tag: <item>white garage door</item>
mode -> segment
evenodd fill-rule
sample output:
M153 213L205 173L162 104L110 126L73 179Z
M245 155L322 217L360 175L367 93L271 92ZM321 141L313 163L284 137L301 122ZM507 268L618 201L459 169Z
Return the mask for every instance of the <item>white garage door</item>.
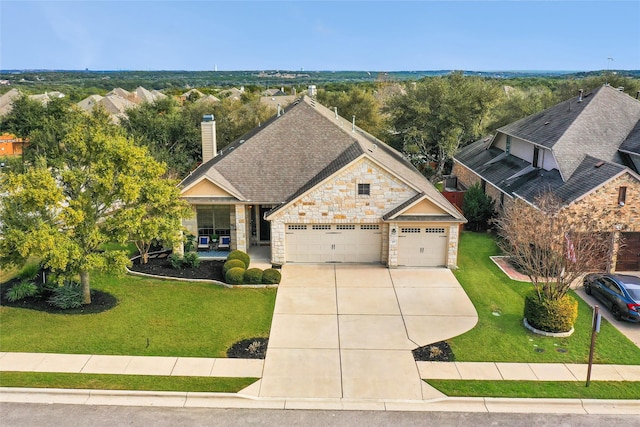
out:
M285 251L286 249L286 262L332 262L379 263L381 259L381 232L380 225L374 224L359 225L353 224L316 224L312 225L290 224L286 226Z
M448 238L445 227L435 227L413 226L411 227L400 227L398 243L398 265L403 266L425 266L429 267L442 266L446 266L446 258Z

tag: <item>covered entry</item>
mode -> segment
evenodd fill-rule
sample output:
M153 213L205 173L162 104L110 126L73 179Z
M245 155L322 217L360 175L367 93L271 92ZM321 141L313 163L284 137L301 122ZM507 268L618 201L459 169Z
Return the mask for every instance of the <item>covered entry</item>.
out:
M313 263L328 262L379 263L381 259L381 226L377 224L288 224L285 229L286 262L308 262Z
M415 266L426 267L447 266L446 258L448 239L447 228L438 226L411 225L399 226L398 241L398 266Z

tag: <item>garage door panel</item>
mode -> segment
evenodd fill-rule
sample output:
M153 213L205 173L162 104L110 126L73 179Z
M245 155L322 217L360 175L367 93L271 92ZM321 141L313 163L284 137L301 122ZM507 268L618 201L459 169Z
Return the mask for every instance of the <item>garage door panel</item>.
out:
M446 265L446 251L448 243L448 237L446 233L446 228L440 227L410 226L412 227L401 227L398 242L398 265L403 266L424 266L429 267L442 266Z
M286 262L348 262L353 263L360 262L364 263L381 262L381 247L382 237L379 225L322 224L306 225L287 225L285 237Z
M640 271L640 232L624 232L622 235L622 244L617 255L616 270L621 271Z

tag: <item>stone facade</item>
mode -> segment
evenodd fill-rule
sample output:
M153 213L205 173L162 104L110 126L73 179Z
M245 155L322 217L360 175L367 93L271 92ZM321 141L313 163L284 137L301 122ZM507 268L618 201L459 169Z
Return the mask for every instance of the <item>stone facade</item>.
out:
M324 223L341 224L371 224L382 223L382 216L418 193L370 160L365 158L358 161L348 166L319 186L305 194L300 198L278 212L271 221L272 259L272 264L283 264L285 260L285 224L320 224ZM358 184L370 184L370 196L358 195ZM383 230L383 242L385 235Z
M468 168L461 164L454 161L451 175L458 177L458 183L464 187L467 188L476 183L481 184L482 178ZM502 200L505 206L512 200L511 196L504 193L490 183L486 181L485 189L485 193L495 201L495 206L498 210L503 207L500 202ZM500 195L504 194L504 196Z

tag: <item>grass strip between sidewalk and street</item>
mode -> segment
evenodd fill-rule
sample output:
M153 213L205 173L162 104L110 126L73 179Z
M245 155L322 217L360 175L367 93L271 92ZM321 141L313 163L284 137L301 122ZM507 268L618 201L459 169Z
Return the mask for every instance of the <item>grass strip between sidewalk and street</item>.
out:
M461 236L458 263L459 267L454 274L473 303L479 316L478 324L470 331L448 341L455 355L455 361L476 362L578 363L587 363L590 347L592 310L574 291L569 292L578 302L578 318L574 326L575 331L570 337L564 338L547 337L534 334L525 329L523 325L524 297L532 287L530 283L511 280L488 257L501 254L493 235L486 233L463 232ZM600 332L597 336L593 363L640 365L640 349L609 322L603 319Z
M110 390L157 391L177 391L235 393L243 389L259 379L257 378L198 377L130 375L87 374L65 373L18 372L0 372L0 387L40 388L83 389Z
M587 388L584 381L514 381L502 380L498 381L482 380L427 380L426 382L449 397L491 397L514 398L568 398L591 399L638 399L640 395L640 382L618 381L592 381Z

